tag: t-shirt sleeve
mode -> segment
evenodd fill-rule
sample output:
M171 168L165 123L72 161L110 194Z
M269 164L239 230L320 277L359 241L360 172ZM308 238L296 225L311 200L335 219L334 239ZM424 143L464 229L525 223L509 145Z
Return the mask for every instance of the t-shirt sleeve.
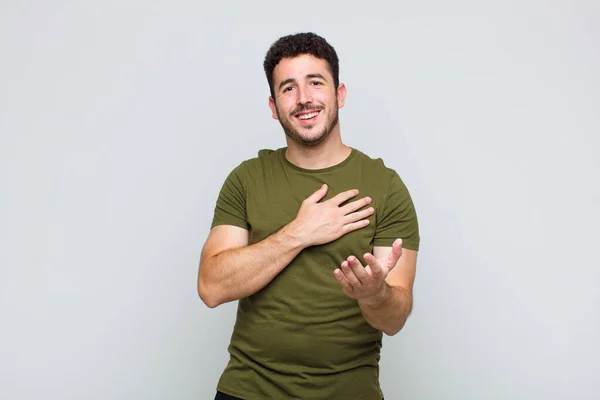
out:
M213 220L211 226L211 230L214 226L221 225L232 225L240 227L247 230L249 229L249 225L247 221L246 206L246 192L240 176L241 165L230 173L222 186L215 206Z
M408 190L395 170L392 175L382 212L377 216L376 229L374 240L374 246L391 246L396 238L400 238L404 241L402 247L408 249L415 250L419 250L420 239L418 223L416 212L413 202Z

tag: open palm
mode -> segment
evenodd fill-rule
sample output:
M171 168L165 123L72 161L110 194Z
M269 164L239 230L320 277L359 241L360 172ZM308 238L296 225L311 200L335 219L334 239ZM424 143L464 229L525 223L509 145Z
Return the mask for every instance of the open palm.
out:
M392 249L387 257L377 258L372 254L368 253L363 257L368 266L364 267L354 255L349 257L341 263L341 268L334 271L334 275L342 287L346 295L357 300L377 296L384 290L385 279L389 273L397 264L402 254L402 240L398 239L392 244Z

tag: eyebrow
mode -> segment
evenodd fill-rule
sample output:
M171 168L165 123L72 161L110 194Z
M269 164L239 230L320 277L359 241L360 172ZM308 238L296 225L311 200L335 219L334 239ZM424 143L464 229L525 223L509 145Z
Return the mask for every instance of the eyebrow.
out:
M326 81L325 77L320 74L316 73L314 74L309 74L305 77L308 78L319 78L325 81Z
M314 73L312 74L307 74L306 77L308 79L314 78L318 78L323 80L326 81L325 77L322 75L318 73ZM280 83L279 88L280 91L282 87L288 84L297 81L293 78L288 78Z

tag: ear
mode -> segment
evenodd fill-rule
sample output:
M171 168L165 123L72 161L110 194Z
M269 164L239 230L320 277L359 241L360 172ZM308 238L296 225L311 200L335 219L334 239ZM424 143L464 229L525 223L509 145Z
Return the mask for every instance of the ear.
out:
M271 95L269 98L269 107L271 108L272 114L272 118L277 120L280 118L278 118L276 106L275 101Z
M338 108L342 108L344 105L347 92L347 88L346 88L345 84L341 83L338 85L337 92Z

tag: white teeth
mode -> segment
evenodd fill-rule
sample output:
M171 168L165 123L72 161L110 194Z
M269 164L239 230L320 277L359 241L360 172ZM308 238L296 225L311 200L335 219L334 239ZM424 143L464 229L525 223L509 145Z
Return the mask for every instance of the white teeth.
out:
M307 114L297 117L300 119L309 119L314 117L318 115L318 112L315 112Z

